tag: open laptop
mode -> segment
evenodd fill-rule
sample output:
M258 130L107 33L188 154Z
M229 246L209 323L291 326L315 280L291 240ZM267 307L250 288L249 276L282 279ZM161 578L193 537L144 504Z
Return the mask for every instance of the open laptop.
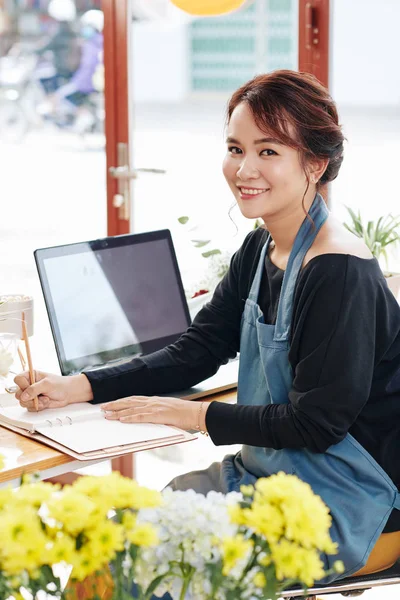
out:
M34 254L62 375L79 373L86 369L102 368L126 362L135 357L158 350L177 340L190 324L190 316L172 240L169 229L145 233L125 235L35 250ZM232 361L220 368L217 374L193 388L174 394L178 396L193 399L237 387L238 361Z

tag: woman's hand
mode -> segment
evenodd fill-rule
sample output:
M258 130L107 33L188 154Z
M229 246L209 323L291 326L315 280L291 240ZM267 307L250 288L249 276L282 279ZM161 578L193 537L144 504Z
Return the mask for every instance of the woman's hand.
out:
M35 395L38 397L38 409L41 410L48 408L59 408L72 403L87 401L91 400L93 396L89 380L83 375L70 376L68 377L44 373L45 372L35 371L35 383L31 385L29 379L29 372L25 372L15 377L14 381L19 388L15 395L19 401L21 406L31 411L35 411L34 402Z
M179 399L170 397L149 396L133 396L100 405L105 412L105 417L110 420L119 420L125 423L146 423L163 424L177 427L184 430L194 430L199 426L202 431L206 431L205 424L205 416L209 403L203 403Z

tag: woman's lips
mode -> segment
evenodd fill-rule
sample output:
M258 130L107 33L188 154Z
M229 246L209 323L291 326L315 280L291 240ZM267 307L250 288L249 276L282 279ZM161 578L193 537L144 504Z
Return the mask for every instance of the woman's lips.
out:
M268 189L270 188L253 188L242 186L236 186L238 187L241 199L253 199L258 197L262 194L270 190Z

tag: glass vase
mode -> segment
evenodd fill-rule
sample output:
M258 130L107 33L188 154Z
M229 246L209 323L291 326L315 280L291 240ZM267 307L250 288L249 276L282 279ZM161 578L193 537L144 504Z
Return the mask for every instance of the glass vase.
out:
M6 387L12 384L12 381L15 374L13 367L16 360L19 340L17 335L12 333L0 333L0 387Z

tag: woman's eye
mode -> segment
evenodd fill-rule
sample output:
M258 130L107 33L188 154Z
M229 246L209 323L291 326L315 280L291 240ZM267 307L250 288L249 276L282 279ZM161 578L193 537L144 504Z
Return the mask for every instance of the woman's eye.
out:
M261 154L267 154L265 155L270 156L277 155L277 154L274 150L270 149L266 149L262 151Z
M232 154L237 154L241 153L241 149L235 146L229 146L228 148L228 152Z

